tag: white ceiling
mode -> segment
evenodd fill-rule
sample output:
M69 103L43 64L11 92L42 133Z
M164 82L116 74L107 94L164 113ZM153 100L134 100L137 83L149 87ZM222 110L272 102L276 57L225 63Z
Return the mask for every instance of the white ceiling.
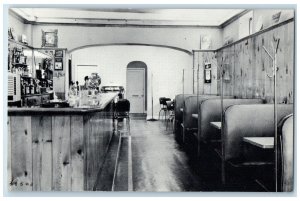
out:
M244 11L244 9L119 9L75 8L10 8L13 11L23 18L30 22L41 23L70 23L107 24L122 24L145 25L170 25L203 26L218 26L232 17Z

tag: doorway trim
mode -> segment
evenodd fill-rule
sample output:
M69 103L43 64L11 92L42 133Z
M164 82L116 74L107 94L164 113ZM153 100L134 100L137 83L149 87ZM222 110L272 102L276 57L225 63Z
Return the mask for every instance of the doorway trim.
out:
M127 66L126 71L130 69L144 69L145 74L143 75L145 75L144 79L145 83L144 82L145 86L144 91L145 97L144 102L145 100L144 104L145 103L144 113L147 113L147 96L148 98L147 93L147 76L148 78L147 69L147 64L145 62L141 61L132 61L128 63ZM139 67L133 66L131 66L129 65L136 62L139 62L144 64L145 65Z

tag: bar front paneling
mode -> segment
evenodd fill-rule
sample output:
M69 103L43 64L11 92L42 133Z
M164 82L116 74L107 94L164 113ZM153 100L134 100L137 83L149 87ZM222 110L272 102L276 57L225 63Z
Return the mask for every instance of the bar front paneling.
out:
M88 109L76 108L10 108L8 111L8 137L9 141L8 170L8 180L11 191L74 191L93 190L97 178L98 172L101 168L108 148L113 131L113 106L113 97L101 108L92 108Z

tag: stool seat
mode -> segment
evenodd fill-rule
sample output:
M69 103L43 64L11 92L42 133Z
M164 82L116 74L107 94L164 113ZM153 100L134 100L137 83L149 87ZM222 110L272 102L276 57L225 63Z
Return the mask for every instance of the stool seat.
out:
M174 129L175 114L174 107L175 109L174 105L174 101L168 100L166 101L166 105L167 107L166 108L169 114L169 116L166 123L166 131L168 128L168 123L169 121L173 123L173 131Z
M167 106L167 101L171 101L171 99L169 98L164 97L160 97L159 100L160 105L159 118L160 120L160 116L161 112L163 112L165 117L165 121L166 120L166 116L168 111Z
M126 121L127 125L128 131L130 131L130 117L129 113L130 109L130 102L126 99L120 99L116 104L115 109L115 113L114 117L119 121L117 122L122 122L124 118L125 119L128 119L128 121Z

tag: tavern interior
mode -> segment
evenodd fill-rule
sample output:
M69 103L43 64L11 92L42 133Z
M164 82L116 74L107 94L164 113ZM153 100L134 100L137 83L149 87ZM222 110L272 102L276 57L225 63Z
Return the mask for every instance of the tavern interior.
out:
M112 191L183 192L187 191L202 192L218 191L245 192L294 192L294 144L293 121L295 50L295 9L144 9L83 7L79 8L11 8L7 10L8 29L7 56L7 106L7 189L12 192L21 191Z

